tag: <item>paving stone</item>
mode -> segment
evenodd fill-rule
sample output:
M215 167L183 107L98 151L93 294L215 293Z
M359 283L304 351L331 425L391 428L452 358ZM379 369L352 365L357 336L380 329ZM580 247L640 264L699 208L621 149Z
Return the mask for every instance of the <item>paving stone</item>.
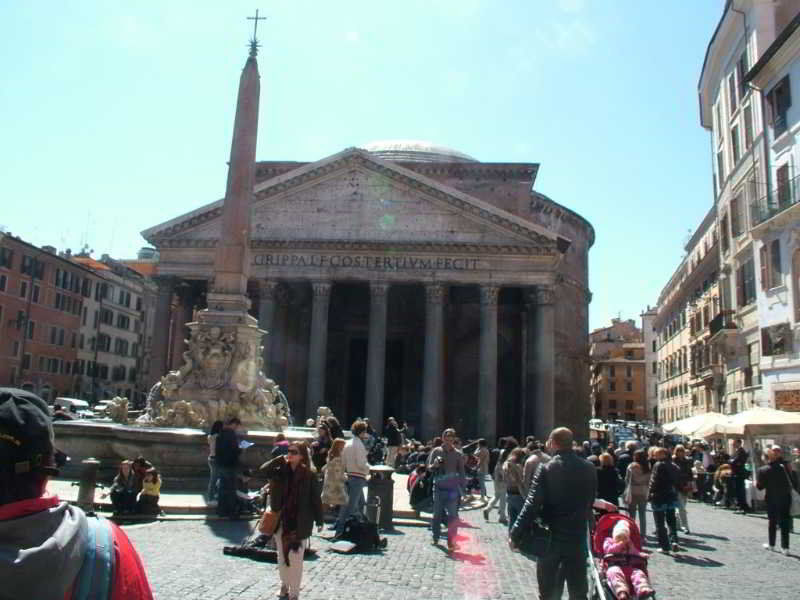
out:
M302 600L329 600L333 598L382 600L429 599L466 600L536 598L535 563L507 549L506 528L496 522L484 523L480 509L461 513L467 525L460 530L460 550L450 558L443 548L430 545L430 531L422 527L399 527L396 533L387 535L388 547L384 553L368 555L341 555L327 551L328 542L314 536L312 544L319 552L318 557L304 563ZM693 534L680 537L685 550L674 556L653 555L650 561L651 578L660 598L692 598L696 600L734 600L742 598L800 599L800 536L792 535L793 557L764 551L760 546L766 539L767 522L764 516L744 516L691 502L688 509ZM126 527L146 566L157 600L183 600L187 598L254 600L273 597L279 585L277 565L222 555L222 546L237 544L249 533L253 523L231 521L173 521ZM648 513L649 531L654 531L652 515Z

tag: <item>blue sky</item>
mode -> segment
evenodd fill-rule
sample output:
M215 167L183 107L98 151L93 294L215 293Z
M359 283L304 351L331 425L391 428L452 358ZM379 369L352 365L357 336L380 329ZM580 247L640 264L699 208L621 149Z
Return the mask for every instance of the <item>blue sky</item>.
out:
M358 1L170 2L0 2L0 51L4 67L0 96L0 226L35 244L77 249L85 242L99 253L131 258L144 243L139 231L223 196L238 77L245 59L254 8L269 18L259 27L261 90L258 160L317 160L346 148L381 139L423 139L455 148L484 161L541 163L535 188L590 220L598 238L590 254L591 328L603 326L614 316L637 317L646 304L652 304L680 261L687 236L712 205L709 134L699 126L697 84L706 47L721 15L724 0L451 0Z

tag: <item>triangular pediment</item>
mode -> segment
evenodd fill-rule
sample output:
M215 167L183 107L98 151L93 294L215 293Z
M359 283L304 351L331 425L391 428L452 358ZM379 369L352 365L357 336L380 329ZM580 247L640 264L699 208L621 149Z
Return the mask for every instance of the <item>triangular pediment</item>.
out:
M257 184L254 190L251 225L251 238L254 245L265 243L331 243L426 244L536 247L541 251L555 250L559 236L547 229L417 173L377 158L362 150L353 148ZM220 236L222 200L142 232L143 236L156 245L213 245Z

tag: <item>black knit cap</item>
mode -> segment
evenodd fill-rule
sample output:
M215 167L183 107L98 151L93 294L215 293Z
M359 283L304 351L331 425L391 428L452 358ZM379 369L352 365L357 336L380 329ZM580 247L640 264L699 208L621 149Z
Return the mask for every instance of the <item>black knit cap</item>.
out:
M18 475L34 472L57 475L59 470L53 465L54 445L54 434L47 404L35 394L17 388L0 388L0 471Z

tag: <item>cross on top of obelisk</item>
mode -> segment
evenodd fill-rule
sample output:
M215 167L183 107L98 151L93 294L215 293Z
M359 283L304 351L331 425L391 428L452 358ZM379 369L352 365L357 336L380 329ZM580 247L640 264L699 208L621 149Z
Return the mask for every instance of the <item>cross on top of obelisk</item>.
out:
M257 50L259 46L256 35L257 33L257 26L259 20L266 20L266 17L258 17L259 12L256 8L256 12L254 17L247 17L247 20L254 20L254 31L252 39L250 41L250 56L254 58L257 54Z

